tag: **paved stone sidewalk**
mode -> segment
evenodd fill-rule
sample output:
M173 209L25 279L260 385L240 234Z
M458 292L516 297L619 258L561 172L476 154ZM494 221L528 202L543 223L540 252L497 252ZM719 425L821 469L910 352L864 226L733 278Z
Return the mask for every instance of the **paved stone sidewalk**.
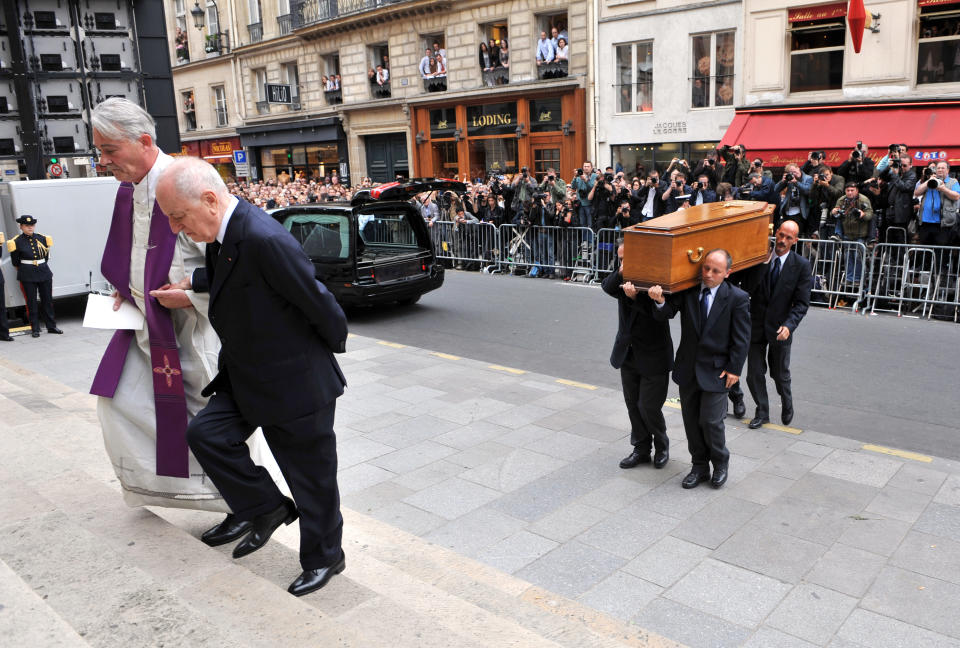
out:
M771 428L754 431L728 418L731 476L726 488L683 490L678 482L690 467L678 409L665 408L672 445L670 463L662 471L646 466L624 472L616 464L628 452L626 412L619 392L353 335L341 362L350 385L336 412L343 506L628 623L690 646L833 646L837 647L960 646L960 466L948 460L866 448L854 441L807 431ZM0 375L17 364L78 388L87 383L106 336L73 327L65 336L25 339L1 348Z

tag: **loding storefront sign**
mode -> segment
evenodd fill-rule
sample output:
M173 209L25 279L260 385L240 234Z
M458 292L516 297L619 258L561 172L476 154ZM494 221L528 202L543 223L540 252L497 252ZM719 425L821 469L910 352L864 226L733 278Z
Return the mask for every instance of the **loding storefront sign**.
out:
M467 106L467 131L469 135L484 135L513 134L517 128L516 113L516 102L501 103L472 106Z

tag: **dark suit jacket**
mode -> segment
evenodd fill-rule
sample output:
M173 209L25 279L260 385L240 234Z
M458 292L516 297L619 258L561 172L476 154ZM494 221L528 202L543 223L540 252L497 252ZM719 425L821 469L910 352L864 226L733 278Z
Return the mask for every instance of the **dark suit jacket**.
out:
M344 313L331 294L315 277L313 265L295 239L279 224L258 208L240 200L229 222L219 256L215 258L212 244L207 245L207 268L194 271L193 290L210 293L209 317L222 342L218 374L204 390L204 395L219 391L231 391L241 413L249 423L260 426L284 423L313 413L342 394L346 381L332 353L345 351L347 329Z
M809 308L811 291L813 283L810 264L808 260L791 250L786 258L776 285L771 295L770 288L770 263L754 266L748 281L742 286L751 294L751 337L754 342L766 341L779 344L790 344L797 327ZM784 342L776 342L777 332L780 326L786 326L792 335Z
M605 292L618 299L618 330L610 360L611 365L619 370L625 362L629 350L632 345L635 368L642 375L664 375L673 368L673 347L669 324L664 320L654 318L655 304L645 293L638 294L635 300L628 298L620 287L624 278L617 272L612 272L603 280L602 287Z
M749 295L725 280L718 288L704 331L700 326L700 285L669 297L662 308L654 310L654 316L664 321L674 316L677 312L681 312L681 339L676 355L673 376L674 382L682 386L696 381L702 391L717 392L726 392L725 380L719 377L722 371L740 376L747 357L750 341L750 326Z

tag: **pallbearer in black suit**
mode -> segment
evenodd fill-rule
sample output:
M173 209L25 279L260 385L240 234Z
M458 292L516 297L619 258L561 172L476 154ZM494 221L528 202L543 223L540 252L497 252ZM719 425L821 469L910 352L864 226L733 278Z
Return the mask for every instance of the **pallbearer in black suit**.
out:
M40 337L40 321L41 315L49 333L58 334L64 333L56 325L52 301L52 272L49 266L49 251L53 243L51 238L35 232L37 219L29 215L23 215L17 219L22 233L7 242L13 266L18 270L17 277L24 295L33 338Z
M9 327L6 314L4 277L0 272L0 341L13 341L13 339L9 334ZM0 260L2 260L2 253L5 242L4 234L0 230Z
M620 467L626 469L651 462L651 445L654 450L653 466L661 469L669 460L669 442L662 410L667 394L670 371L673 367L673 348L669 325L666 321L655 319L653 315L654 304L645 291L622 279L622 263L624 247L621 242L617 251L620 264L617 271L608 275L602 283L603 290L618 300L618 330L610 360L611 365L620 371L624 397L631 425L631 453L620 462Z
M747 293L725 281L731 271L732 259L727 251L720 249L708 252L702 263L700 286L665 298L661 286L653 286L648 291L650 298L659 305L653 315L665 320L680 312L682 336L676 355L672 379L679 385L682 417L692 460L692 470L682 481L683 488L694 488L709 479L715 488L721 487L727 479L729 456L725 443L725 423L727 391L737 383L747 356L750 339L749 297ZM712 479L709 471L713 463Z
M184 231L192 240L206 242L206 265L174 287L210 292L209 319L222 341L217 377L201 392L211 400L188 425L186 436L191 449L234 513L201 537L206 543L217 546L244 536L232 554L240 558L262 547L279 525L300 518L300 560L303 571L288 589L297 596L317 590L345 567L337 477L336 442L333 429L336 398L342 393L346 382L332 353L344 351L347 332L345 315L331 294L315 279L314 268L302 248L282 226L259 209L230 195L215 168L200 159L188 158L176 160L162 172L155 195L175 234ZM253 464L245 440L260 426L296 502L285 499L265 469ZM156 297L168 287L150 293Z
M756 406L755 416L748 425L754 430L769 421L769 404L766 383L767 362L781 400L781 419L784 425L790 425L794 415L790 368L790 356L794 332L809 308L812 285L812 275L809 261L792 250L799 236L799 226L794 220L785 220L776 232L774 250L769 263L756 268L750 292L752 328L746 382Z

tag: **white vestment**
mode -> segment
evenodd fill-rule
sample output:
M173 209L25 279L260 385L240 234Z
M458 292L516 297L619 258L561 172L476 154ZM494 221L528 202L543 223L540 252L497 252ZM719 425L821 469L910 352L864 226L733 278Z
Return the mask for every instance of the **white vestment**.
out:
M153 380L148 331L145 324L130 345L119 382L113 398L99 397L97 409L107 452L122 487L125 502L131 506L151 505L225 512L230 509L191 452L189 456L189 479L156 475L156 425ZM188 415L191 420L206 404L208 400L200 395L201 389L216 375L220 341L208 318L209 295L187 291L193 308L171 309L171 315L178 348ZM144 281L146 254L151 245L149 237L157 181L161 172L174 158L160 152L151 170L139 184L134 185L133 236L130 264L130 290L139 309L145 314ZM172 284L192 275L194 270L205 265L205 244L195 242L181 232L178 236L168 278ZM288 492L279 470L258 429L248 441L253 460L267 469L283 491Z

